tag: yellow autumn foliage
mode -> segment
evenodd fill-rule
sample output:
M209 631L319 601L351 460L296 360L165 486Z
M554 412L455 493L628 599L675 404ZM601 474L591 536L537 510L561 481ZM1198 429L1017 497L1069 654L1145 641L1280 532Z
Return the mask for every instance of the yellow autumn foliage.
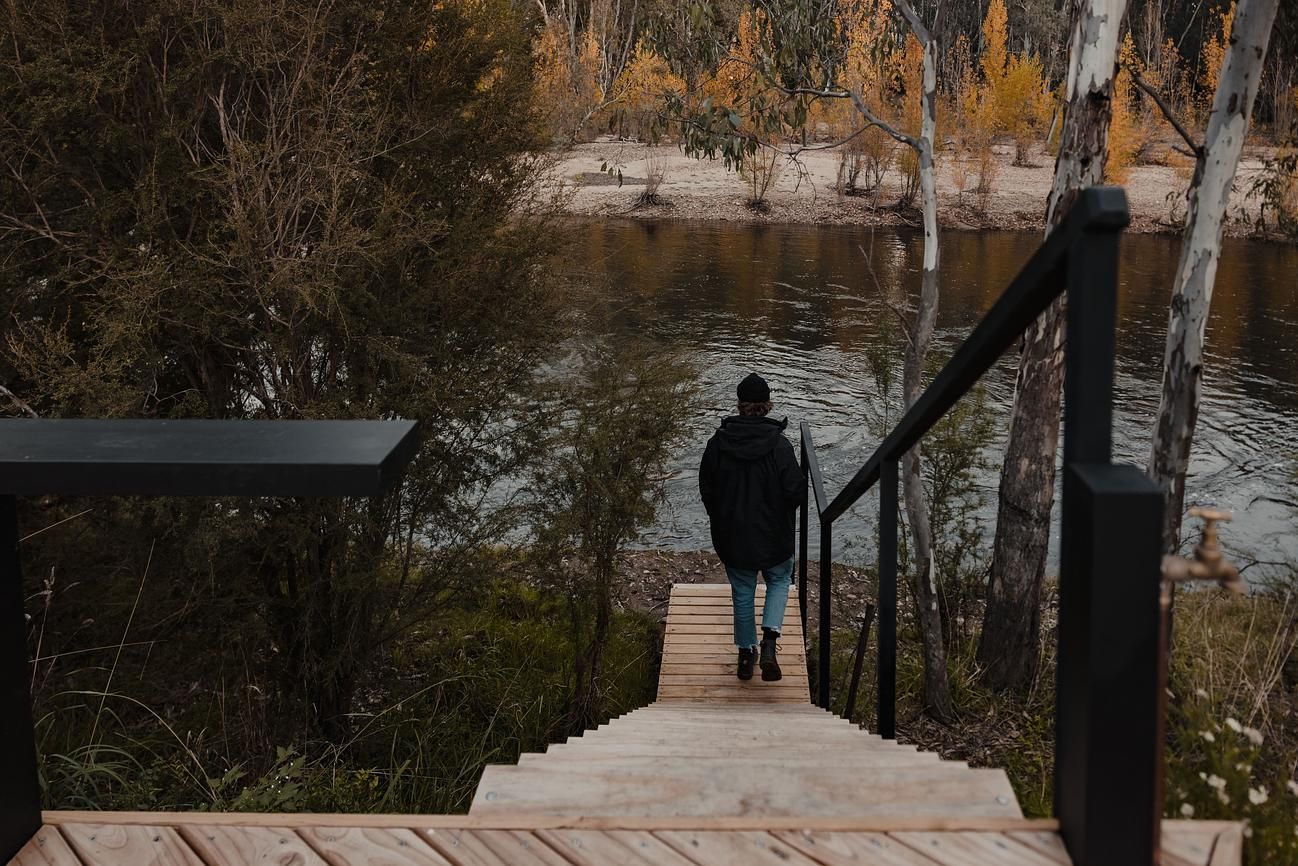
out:
M1136 51L1129 31L1125 36L1119 50L1120 64L1118 73L1114 80L1111 107L1111 118L1104 171L1105 182L1119 184L1125 182L1142 144L1142 129L1134 109L1135 86L1128 68Z
M959 193L963 193L969 182L971 171L975 179L973 187L981 207L985 209L999 166L992 148L993 140L997 130L996 102L989 98L981 85L967 40L961 34L953 48L955 54L953 59L957 73L953 104L956 120L951 126L957 147L953 169Z
M984 80L990 84L999 81L1003 76L1009 60L1007 42L1008 15L1004 0L991 0L982 25L984 48L979 61Z
M654 131L654 123L667 94L681 95L685 90L685 82L672 71L667 61L642 39L612 89L613 106L623 132L641 138L648 138Z
M754 125L751 116L759 113L769 100L778 100L756 69L761 47L762 11L744 11L738 21L736 35L729 52L712 75L702 83L700 90L703 97L712 100L715 106L728 108L738 120L737 132L758 139L762 145L741 164L739 172L748 189L748 205L754 208L765 208L765 196L779 175L783 156L766 140L763 132Z
M555 141L564 142L572 140L601 104L603 97L598 78L602 59L599 44L591 30L584 31L573 46L561 24L552 21L537 37L533 46L535 90L538 104L542 110L548 130Z
M979 61L984 87L974 96L980 103L975 107L970 106L967 114L981 123L990 124L991 133L1009 135L1016 142L1016 164L1025 164L1029 158L1032 143L1045 137L1054 104L1053 96L1048 89L1041 60L1032 54L1014 54L1007 49L1008 14L1003 0L991 0L982 27L984 49Z
M1199 89L1199 107L1202 119L1205 123L1213 102L1221 69L1230 40L1235 8L1233 1L1228 9L1217 14L1216 30L1203 44L1200 55L1200 66L1198 79Z
M922 121L922 90L923 48L914 35L908 32L899 65L902 72L900 84L902 90L899 108L898 125L903 132L913 136L920 136ZM905 206L912 204L919 191L920 178L918 153L911 147L900 147L897 152L897 166L903 177L903 189L898 203Z
M743 11L738 21L735 39L727 56L722 60L713 74L702 83L701 90L703 96L734 110L743 118L747 113L752 101L761 97L766 90L765 84L754 68L760 51L760 25L762 12ZM741 128L747 127L747 120Z
M892 4L887 0L872 0L856 4L846 4L840 15L839 25L847 47L842 83L848 89L859 94L870 110L883 119L895 122L901 112L897 103L896 71L903 62L893 36L892 21ZM841 149L837 187L840 193L858 193L877 190L898 146L887 134L874 127L863 129L865 122L856 108L846 100L835 100L826 105L824 116L836 138L849 139Z

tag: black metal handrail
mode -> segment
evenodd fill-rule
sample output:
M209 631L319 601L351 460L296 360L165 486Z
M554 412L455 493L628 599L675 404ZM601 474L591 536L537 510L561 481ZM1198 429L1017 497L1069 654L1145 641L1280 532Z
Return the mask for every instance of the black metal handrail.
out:
M0 863L8 863L41 827L41 790L30 688L32 663L27 648L17 497L23 495L304 497L379 496L397 484L419 446L415 421L235 420L6 419L0 422Z
M1119 188L1095 187L1080 192L1064 220L1055 228L931 383L837 496L826 505L818 457L808 424L801 424L803 473L814 495L821 539L816 703L830 708L832 524L877 483L880 497L877 616L877 732L895 739L897 553L899 461L1067 289L1066 350L1059 643L1057 667L1055 807L1069 852L1078 865L1152 863L1160 805L1155 801L1159 550L1162 501L1158 488L1138 468L1111 464L1111 440L1119 233L1129 222L1125 192ZM804 622L810 501L803 495L799 570ZM850 693L854 697L870 619L862 621Z

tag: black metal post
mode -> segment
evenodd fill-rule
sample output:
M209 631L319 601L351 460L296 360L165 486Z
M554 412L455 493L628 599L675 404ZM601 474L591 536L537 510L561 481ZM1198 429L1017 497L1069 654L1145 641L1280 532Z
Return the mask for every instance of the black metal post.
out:
M1068 293L1060 595L1057 674L1055 808L1067 849L1076 866L1147 866L1154 861L1161 804L1157 802L1157 732L1159 704L1159 600L1162 496L1159 488L1135 467L1110 464L1119 233L1126 221L1114 219L1089 226L1070 246L1065 273Z
M1065 468L1058 646L1055 808L1065 843L1075 866L1149 866L1155 855L1159 630L1158 598L1160 577L1162 492L1134 465L1080 464Z
M877 734L886 739L895 739L896 645L897 565L898 523L898 462L894 459L887 459L881 463L880 480L879 553L878 560L878 615L879 619L877 643L878 660L877 679Z
M800 612L804 641L807 634L807 597L806 593L808 561L809 498L810 474L807 452L807 445L805 439L801 442L800 451L803 480L799 533L799 545L797 574Z
M817 705L825 709L830 707L831 615L832 545L832 522L822 522L821 527L821 535L819 557L820 570L818 639L819 643L818 662L818 682Z
M848 688L843 717L850 721L854 711L871 623L874 617L875 609L875 604L867 604L865 613L863 617L857 643L850 683Z
M27 650L27 628L18 545L19 541L15 495L0 495L0 863L8 863L41 827L40 794L30 691L31 668Z
M1071 246L1066 266L1067 296L1064 422L1064 465L1083 463L1108 463L1111 457L1112 404L1117 296L1117 274L1120 233L1114 229L1084 232Z

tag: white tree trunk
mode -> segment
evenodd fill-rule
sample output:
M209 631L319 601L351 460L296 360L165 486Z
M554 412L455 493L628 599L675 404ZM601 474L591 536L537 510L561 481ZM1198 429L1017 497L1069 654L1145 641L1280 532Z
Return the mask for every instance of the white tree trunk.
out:
M1019 364L1005 460L1002 467L991 572L978 655L989 684L998 688L1024 687L1035 675L1040 652L1040 594L1048 548L1063 382L1063 298L1055 302L1025 334ZM1081 190L1101 182L1105 160L1120 31L1128 0L1075 0L1065 101L1065 116L1052 187L1047 204L1047 235L1060 223Z
M923 49L921 108L921 130L917 138L876 117L858 92L849 92L852 102L863 117L899 142L915 150L918 158L924 229L923 275L919 305L908 335L909 341L903 366L903 396L907 411L922 394L924 367L935 327L939 296L938 285L939 237L937 223L937 201L934 165L934 143L936 136L937 72L937 41L907 0L893 0ZM955 716L950 692L938 589L932 550L931 528L923 485L920 446L916 446L904 456L899 466L909 527L914 547L915 573L914 590L924 655L924 698L926 710L936 719L945 720Z
M939 300L938 280L939 240L937 221L937 199L933 156L936 131L936 40L919 31L923 49L923 87L921 101L922 125L917 145L924 231L922 285L918 308L912 324L903 371L903 387L906 410L910 409L922 394L924 368L934 332ZM923 482L920 447L918 443L903 459L901 469L905 505L913 542L914 564L914 590L924 655L924 703L929 714L938 719L954 718L954 709L950 693L930 523Z
M1164 488L1165 502L1163 541L1168 553L1178 548L1190 449L1200 406L1205 332L1219 255L1223 222L1258 88L1278 0L1239 0L1202 148L1188 195L1188 214L1170 305L1160 407L1154 430L1148 474Z

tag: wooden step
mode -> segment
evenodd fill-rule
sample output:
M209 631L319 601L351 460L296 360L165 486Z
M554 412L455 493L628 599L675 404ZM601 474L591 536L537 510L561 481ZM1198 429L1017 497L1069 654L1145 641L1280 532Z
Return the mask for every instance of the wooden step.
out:
M898 769L877 773L831 767L765 769L759 764L736 766L723 775L709 767L653 761L648 766L611 766L552 763L544 766L487 766L469 812L472 816L492 814L566 816L698 816L785 815L951 817L1022 817L1004 771L942 766Z
M782 741L746 739L736 740L731 743L694 743L678 740L636 740L590 741L586 743L556 743L540 754L591 754L595 756L622 754L671 757L725 757L770 754L798 754L803 761L812 761L800 742L796 750ZM882 740L835 740L817 739L808 744L810 749L832 755L836 759L887 753L925 756L923 761L938 761L937 752L925 752L903 745L891 745Z
M623 752L578 749L572 750L550 750L544 753L526 753L520 756L517 766L547 766L557 763L572 763L594 767L621 767L650 769L661 766L665 759L678 758L694 767L709 768L724 774L731 770L748 768L813 771L818 767L837 769L852 769L864 773L883 768L924 767L938 766L962 768L968 766L964 762L942 761L930 753L899 751L884 749L871 750L823 749L813 752L785 752L753 748L740 752L706 754L685 752L645 754L628 744Z

